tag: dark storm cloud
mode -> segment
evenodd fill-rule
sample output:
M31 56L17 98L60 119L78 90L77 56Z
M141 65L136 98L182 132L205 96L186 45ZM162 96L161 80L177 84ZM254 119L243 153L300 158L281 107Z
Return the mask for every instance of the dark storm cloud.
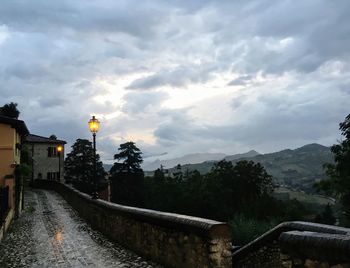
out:
M172 70L165 70L157 74L138 79L132 82L126 89L150 89L157 88L163 86L168 86L182 88L180 87L185 87L190 84L203 83L210 79L210 73L214 68L210 66L193 65L189 66L183 66L176 68Z
M261 70L272 73L278 73L290 70L295 70L303 72L312 72L324 62L333 58L345 57L349 60L349 52L347 48L350 44L349 14L350 8L348 1L340 1L334 2L314 0L310 1L249 1L234 12L228 7L220 10L224 25L231 24L231 28L223 27L216 36L216 44L227 44L227 40L235 40L238 46L227 46L220 58L233 60L234 68L247 72L257 71ZM284 47L280 40L285 40Z
M104 121L105 131L112 137L114 132L120 142L130 132L136 133L144 128L156 138L156 144L141 143L144 149L153 154L170 150L188 152L201 150L254 147L262 150L314 141L327 142L333 141L337 131L337 125L345 116L349 105L350 71L348 66L350 58L350 4L347 0L331 1L321 0L299 1L282 0L217 1L159 1L68 1L5 1L0 4L0 104L12 101L18 102L21 114L34 133L45 135L54 134L71 142L77 138L87 136L86 122L91 113L108 114L118 110L123 115ZM245 91L233 91L223 97L223 103L227 98L232 111L218 117L229 117L230 123L203 122L192 114L191 109L166 109L161 105L171 97L165 90L189 89L192 85L203 86L203 92L217 89L208 87L206 83L229 76L238 77L227 84L231 86L241 86ZM116 138L106 137L102 149L111 154L109 143L117 144ZM102 97L111 92L119 92L126 89L131 90L108 100ZM118 79L132 74L127 84L121 87ZM264 87L264 83L281 79L288 85L272 84Z
M61 32L67 29L72 29L79 32L94 32L98 33L109 32L124 32L133 35L146 38L153 34L153 28L164 19L165 15L162 11L161 5L149 2L137 2L137 6L125 1L77 1L58 1L48 2L37 0L35 1L3 1L1 5L0 12L1 19L3 23L12 27L25 31L42 32L58 31Z
M190 25L174 25L170 23L166 26L178 35L176 42L167 44L180 55L187 56L187 53L200 54L214 62L208 70L204 71L199 70L207 67L205 63L194 66L184 66L179 70L160 70L150 76L137 79L129 85L129 89L150 89L168 85L175 87L183 87L191 83L203 83L210 79L212 74L226 70L231 70L240 73L256 73L261 72L269 74L282 74L287 71L294 71L306 73L312 72L329 60L341 58L348 61L350 57L348 48L350 44L350 36L349 19L350 5L345 1L340 1L336 4L331 2L315 0L309 1L267 1L224 2L214 2L210 1L197 10L192 10L194 16L200 17L201 12L206 17L199 22L194 19L183 20ZM197 45L191 47L191 42L199 37ZM187 30L192 30L191 35L183 34ZM164 39L158 45L163 46Z

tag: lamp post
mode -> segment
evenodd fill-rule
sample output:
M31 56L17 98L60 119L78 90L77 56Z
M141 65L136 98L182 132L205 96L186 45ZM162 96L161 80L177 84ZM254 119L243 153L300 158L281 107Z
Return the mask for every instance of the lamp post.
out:
M97 185L96 163L96 133L97 133L99 129L100 123L95 117L96 116L92 116L88 123L90 131L92 132L93 136L93 167L94 185L94 189L92 193L92 199L96 199L98 198Z
M61 178L61 152L63 151L63 147L62 145L58 145L57 148L58 155L59 161L59 166L58 179L60 182Z

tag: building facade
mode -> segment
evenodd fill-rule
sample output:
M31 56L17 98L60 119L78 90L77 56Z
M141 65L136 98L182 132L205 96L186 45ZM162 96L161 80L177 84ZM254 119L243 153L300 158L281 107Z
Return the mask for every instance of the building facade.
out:
M0 115L0 228L1 226L0 235L0 240L11 222L14 215L18 215L21 211L23 206L23 186L18 177L20 176L16 170L16 169L21 163L21 149L24 138L29 132L24 122L24 121Z
M65 141L56 139L56 137L49 137L49 138L31 134L27 135L25 143L29 150L32 158L32 174L31 178L33 182L36 179L44 179L63 182L64 174L64 146L66 143Z

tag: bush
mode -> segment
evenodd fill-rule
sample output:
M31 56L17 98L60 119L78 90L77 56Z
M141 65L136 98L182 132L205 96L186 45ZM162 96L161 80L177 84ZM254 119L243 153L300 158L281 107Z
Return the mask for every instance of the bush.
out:
M260 236L269 230L274 227L279 223L278 219L264 220L259 220L252 218L248 218L240 214L235 216L229 221L229 225L231 229L233 245L238 246L242 246L246 244Z

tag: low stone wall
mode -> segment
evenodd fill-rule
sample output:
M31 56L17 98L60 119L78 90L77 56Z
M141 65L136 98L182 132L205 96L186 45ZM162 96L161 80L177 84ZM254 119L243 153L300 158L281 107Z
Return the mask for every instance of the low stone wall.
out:
M36 180L34 186L57 191L66 201L76 209L81 216L85 219L94 227L111 239L147 258L169 267L232 267L231 258L231 245L230 232L228 226L224 223L206 219L133 207L124 206L101 200L92 200L90 196L80 192L67 185L55 182L42 180Z
M340 227L304 222L287 222L279 225L265 234L235 252L232 259L233 263L233 267L270 267L268 268L286 267L290 268L295 267L311 267L315 268L320 267L350 267L350 229Z

